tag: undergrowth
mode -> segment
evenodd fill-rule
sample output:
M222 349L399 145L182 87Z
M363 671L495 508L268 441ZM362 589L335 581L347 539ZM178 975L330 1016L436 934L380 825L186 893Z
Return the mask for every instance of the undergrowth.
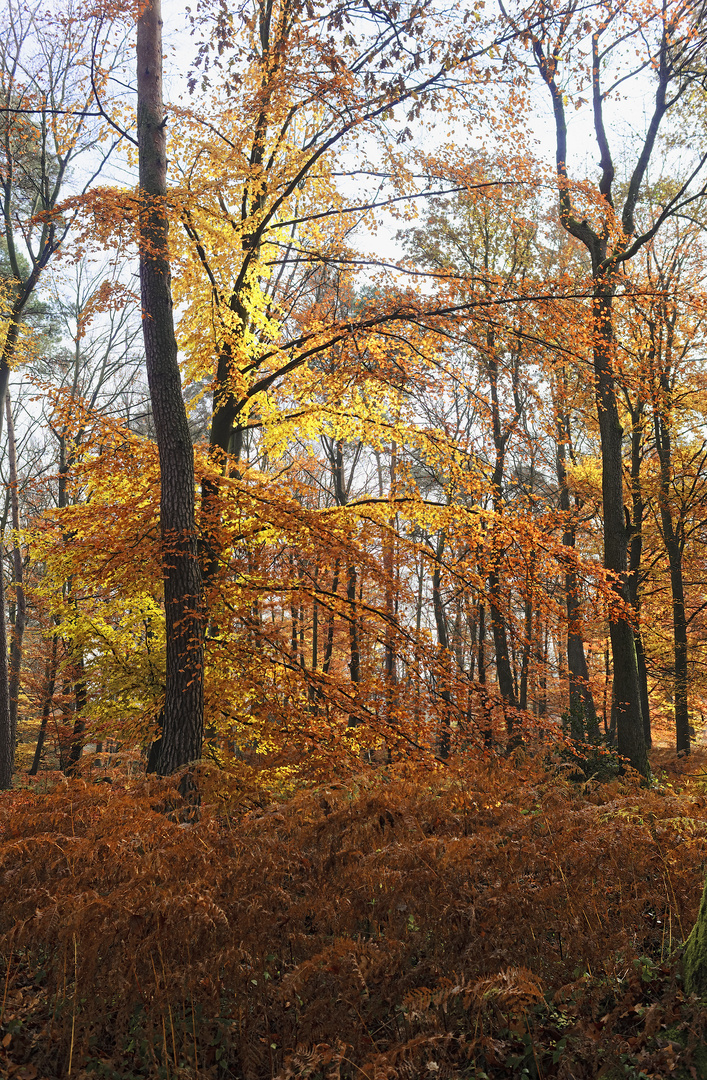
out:
M678 948L696 918L707 858L707 801L697 781L665 775L662 786L645 789L632 779L580 782L567 778L564 765L536 761L457 763L445 768L396 765L271 802L248 772L203 771L199 815L164 781L115 774L107 784L75 779L41 795L29 790L9 792L0 799L1 950L2 955L0 1072L19 1080L39 1078L287 1078L530 1078L707 1077L704 1006L681 990Z

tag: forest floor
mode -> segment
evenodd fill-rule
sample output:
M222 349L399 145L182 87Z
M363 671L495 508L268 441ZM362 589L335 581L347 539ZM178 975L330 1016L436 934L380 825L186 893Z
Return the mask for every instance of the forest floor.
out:
M199 809L183 801L167 782L119 771L8 792L0 796L0 1076L21 1080L99 1077L108 1080L267 1080L299 1077L314 1080L557 1078L707 1078L707 1004L684 994L679 950L696 917L707 863L707 747L679 761L667 747L653 751L654 783L644 788L635 776L602 779L602 763L580 767L546 746L505 760L459 759L445 766L402 763L278 796L253 768L203 769Z

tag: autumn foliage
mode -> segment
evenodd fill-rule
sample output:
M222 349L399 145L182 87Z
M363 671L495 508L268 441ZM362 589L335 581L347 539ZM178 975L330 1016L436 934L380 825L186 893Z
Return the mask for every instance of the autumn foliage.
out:
M0 417L8 442L0 584L0 1072L15 1079L414 1080L573 1080L707 1077L705 1010L680 951L697 917L707 854L704 771L707 507L704 77L707 7L695 1L474 5L201 0L190 15L192 53L180 103L163 105L159 5L87 5L52 18L7 0L9 40L0 50ZM535 140L540 93L553 126L551 149ZM138 108L127 106L139 22ZM626 103L641 99L643 112L627 132Z

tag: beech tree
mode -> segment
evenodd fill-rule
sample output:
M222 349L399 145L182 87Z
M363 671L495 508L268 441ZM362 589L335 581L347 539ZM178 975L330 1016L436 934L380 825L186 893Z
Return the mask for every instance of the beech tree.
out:
M117 140L109 138L96 122L99 115L92 106L95 92L90 77L91 66L102 68L101 81L108 76L109 33L96 41L91 23L70 10L51 13L8 0L3 14L7 32L0 45L0 191L4 244L7 256L9 290L0 317L0 435L3 427L6 394L11 370L20 357L24 317L46 269L69 234L74 214L57 212L71 169L84 154L93 153L90 185L114 149ZM0 621L0 789L10 785L14 750L9 700L4 614ZM0 613L4 613L3 585L0 579Z
M488 62L478 38L497 43L521 33L518 19L492 37L486 24L465 29L443 46L436 36L446 12L383 11L350 34L325 4L311 13L273 2L231 22L208 5L199 10L196 25L214 26L193 76L195 99L172 136L171 186L167 184L164 113L158 82L158 7L140 14L139 78L140 245L144 334L162 479L160 509L166 624L165 734L157 767L167 773L199 756L203 726L200 683L206 677L210 730L252 724L262 744L269 723L277 743L296 712L309 739L328 693L334 714L360 729L394 716L405 691L399 674L416 666L436 697L429 726L461 724L476 692L504 704L509 733L532 700L532 683L545 679L542 709L547 710L549 673L557 671L584 726L596 737L582 622L582 551L576 542L577 503L572 507L572 389L548 358L570 350L572 335L616 399L614 323L608 354L598 333L576 334L588 312L575 302L586 282L570 282L533 262L539 224L522 159L457 163L407 146L402 116L414 124L424 103L487 93L488 63L512 84L511 56ZM373 224L379 211L420 205L446 184L464 193L476 234L438 239L414 261L387 268L361 251L351 222ZM211 413L208 453L194 455L180 378L170 287L173 269L185 379ZM565 229L579 197L600 249L616 239L584 188L571 187L564 171L560 211ZM617 552L609 543L606 563L617 593L611 611L617 657L632 626L626 580L609 564ZM386 165L360 203L345 197L337 173L344 153L349 176L373 173L378 153ZM86 209L112 208L112 229L133 229L133 203L125 193L104 191ZM474 401L476 419L455 428L447 408L461 387ZM486 681L488 629L493 633L498 699ZM357 294L357 274L362 265L374 265L376 284ZM355 447L356 495L343 480L344 459ZM558 416L541 409L543 379L553 385ZM421 567L414 595L404 567L406 550ZM421 464L440 480L432 499L419 481ZM595 312L603 311L605 279L594 269ZM624 247L606 272L611 304ZM540 57L553 15L534 23ZM376 73L379 57L404 70L404 79ZM565 342L551 327L575 306ZM438 650L425 650L424 630L436 631ZM415 631L406 626L406 602L416 606ZM453 265L447 245L469 263L461 271ZM326 624L325 664L320 664L322 619ZM418 404L438 392L439 410ZM486 416L488 439L473 429ZM434 287L411 286L424 273Z
M338 350L347 360L365 347L366 337L383 324L405 318L408 298L392 292L359 305L355 315L336 301L337 289L317 301L321 269L349 281L361 258L350 240L353 224L363 217L372 221L376 211L428 195L404 169L405 116L411 123L428 103L437 106L457 93L476 96L484 81L490 30L486 24L463 21L453 29L452 40L442 43L437 30L453 26L448 13L429 4L383 5L362 22L353 9L325 4L304 8L270 0L229 18L216 5L200 8L197 24L209 27L192 81L212 96L212 111L193 110L190 119L198 131L215 136L207 144L186 137L180 153L182 222L188 241L182 259L179 296L189 306L181 325L193 372L213 376L213 412L210 435L211 458L224 475L237 460L244 436L269 394L286 385L297 371ZM207 580L216 575L220 558L219 481L216 474L202 478ZM350 152L357 157L351 176L369 178L366 196L352 200L342 195L337 161ZM355 142L364 135L380 150L384 172ZM196 333L206 303L213 314L211 338Z
M636 274L635 293L630 299L629 329L624 339L635 368L634 380L638 385L637 395L645 406L645 439L647 463L655 462L656 477L647 472L642 482L648 492L668 564L672 619L672 660L669 675L674 706L677 751L690 753L689 682L689 628L693 615L702 602L701 592L684 572L692 552L694 523L700 520L704 494L705 444L695 433L701 422L704 379L699 353L704 345L704 273L702 236L693 222L685 225L677 218L643 251L641 274Z
M613 783L602 789L602 760L597 719L598 645L611 632L620 752L648 773L636 650L638 608L642 605L653 701L661 658L681 726L687 721L688 628L707 603L685 570L692 557L704 581L707 498L701 317L707 306L698 274L682 311L672 262L659 274L653 244L702 187L672 186L655 215L641 202L659 123L690 80L702 9L637 8L536 5L503 25L530 48L554 108L558 157L547 179L549 212L534 159L459 150L457 109L443 106L473 97L490 112L493 74L520 97L524 76L475 9L448 9L383 0L372 7L266 0L239 7L203 0L196 14L216 28L195 69L192 108L179 108L167 163L160 0L146 3L137 23L139 187L96 191L81 209L97 235L138 254L152 425L97 409L101 378L120 380L130 350L110 335L93 383L82 380L82 312L62 387L47 392L60 466L46 484L59 506L43 505L20 535L35 560L24 583L46 663L35 672L38 770L58 688L75 691L73 766L85 735L116 737L135 759L161 722L147 769L170 775L207 754L218 767L199 771L208 809L198 827L180 830L172 814L155 819L157 784L62 782L55 791L4 793L0 809L0 877L5 880L2 1067L17 1076L43 1041L50 993L55 1017L39 1062L76 1076L98 1060L114 1071L275 1076L571 1074L621 1070L663 1076L699 1061L690 1042L705 1012L677 992L665 956L701 880L706 832L699 790L616 779L617 755L606 753ZM615 178L606 135L609 96L633 70L634 46L647 48L643 75L658 80L654 115L624 187ZM588 80L602 162L598 186L569 168L565 109L582 102L573 78ZM424 207L397 264L371 240L383 210L410 219ZM685 953L687 989L705 992L707 893ZM413 131L428 102L446 145ZM189 423L191 406L210 418L208 429ZM510 108L496 130L506 137L516 118ZM676 1023L689 1046L661 1037ZM606 91L603 75L616 59L616 83ZM582 992L566 993L580 963ZM575 783L583 754L593 773ZM23 522L10 490L6 513Z
M162 96L162 25L160 1L154 0L140 11L137 36L139 178L140 190L140 275L146 363L160 463L160 525L163 549L164 593L166 632L166 665L165 700L157 769L163 776L200 757L203 734L203 650L204 630L203 589L196 530L193 447L183 398L173 318L168 243L166 121Z
M690 175L666 203L656 220L642 224L636 210L645 185L661 124L700 74L699 60L705 39L705 10L703 4L677 0L653 11L608 4L590 12L574 1L557 11L543 2L521 15L502 7L505 17L526 37L538 71L549 92L555 121L557 190L561 225L585 247L591 259L593 281L589 329L593 358L597 411L601 440L604 548L605 567L614 577L617 602L611 613L610 625L620 752L644 775L648 773L634 635L628 612L627 537L624 513L622 439L616 381L616 349L613 304L624 266L654 237L666 219L696 198L693 185L707 158L698 158ZM624 189L618 186L607 109L611 96L631 78L653 79L653 107ZM583 102L582 93L591 100L596 144L600 157L599 182L572 181L568 160L567 101ZM627 49L636 49L635 57L628 58ZM622 146L624 156L634 149Z

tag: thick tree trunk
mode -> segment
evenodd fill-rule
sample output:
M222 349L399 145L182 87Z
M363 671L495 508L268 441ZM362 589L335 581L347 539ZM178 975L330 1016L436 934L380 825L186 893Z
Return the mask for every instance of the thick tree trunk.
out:
M681 556L677 541L673 538L668 549L670 568L673 614L674 644L674 681L676 748L678 752L690 753L690 734L688 686L688 643Z
M687 992L702 997L707 997L707 884L706 882L696 922L685 944L683 957L684 979Z
M148 380L160 461L161 481L160 509L166 621L166 669L164 723L157 771L164 776L200 757L203 734L203 656L204 648L203 589L195 523L194 461L192 445L181 388L169 278L168 223L165 205L167 190L166 126L162 97L162 53L160 0L152 0L139 17L137 39L139 175L141 197L140 220L140 271L143 323Z
M616 695L617 749L642 775L648 776L650 772L644 735L636 652L633 628L623 609L630 602L627 581L627 536L624 513L622 440L623 432L619 419L612 363L613 357L612 291L610 285L596 280L593 302L594 356L597 407L601 441L604 532L604 565L613 575L613 589L620 603L610 614L610 635L614 668L614 686Z
M601 444L604 533L604 566L611 574L613 587L619 602L610 613L610 635L614 667L618 749L643 776L649 776L650 771L644 735L636 652L632 625L625 612L629 602L627 582L627 537L624 519L622 442L623 432L619 419L614 375L613 284L617 270L616 258L624 253L636 234L634 212L660 123L667 109L666 87L670 77L669 68L660 67L656 89L655 108L647 135L630 181L620 218L623 232L621 241L608 253L608 230L595 231L586 218L575 216L567 173L567 128L564 93L557 80L559 47L533 36L533 53L541 75L551 93L556 131L556 162L560 219L562 226L585 246L592 259L593 290L592 309L593 359L596 400ZM593 40L591 79L596 140L601 155L598 191L610 209L614 210L612 190L615 172L607 139L603 111L605 96L601 84L602 63L596 34ZM646 233L641 242L646 243L651 234Z
M84 654L80 649L73 654L74 666L74 721L68 757L65 772L70 775L75 775L83 752L84 738L86 728L85 711L88 699L85 672Z

